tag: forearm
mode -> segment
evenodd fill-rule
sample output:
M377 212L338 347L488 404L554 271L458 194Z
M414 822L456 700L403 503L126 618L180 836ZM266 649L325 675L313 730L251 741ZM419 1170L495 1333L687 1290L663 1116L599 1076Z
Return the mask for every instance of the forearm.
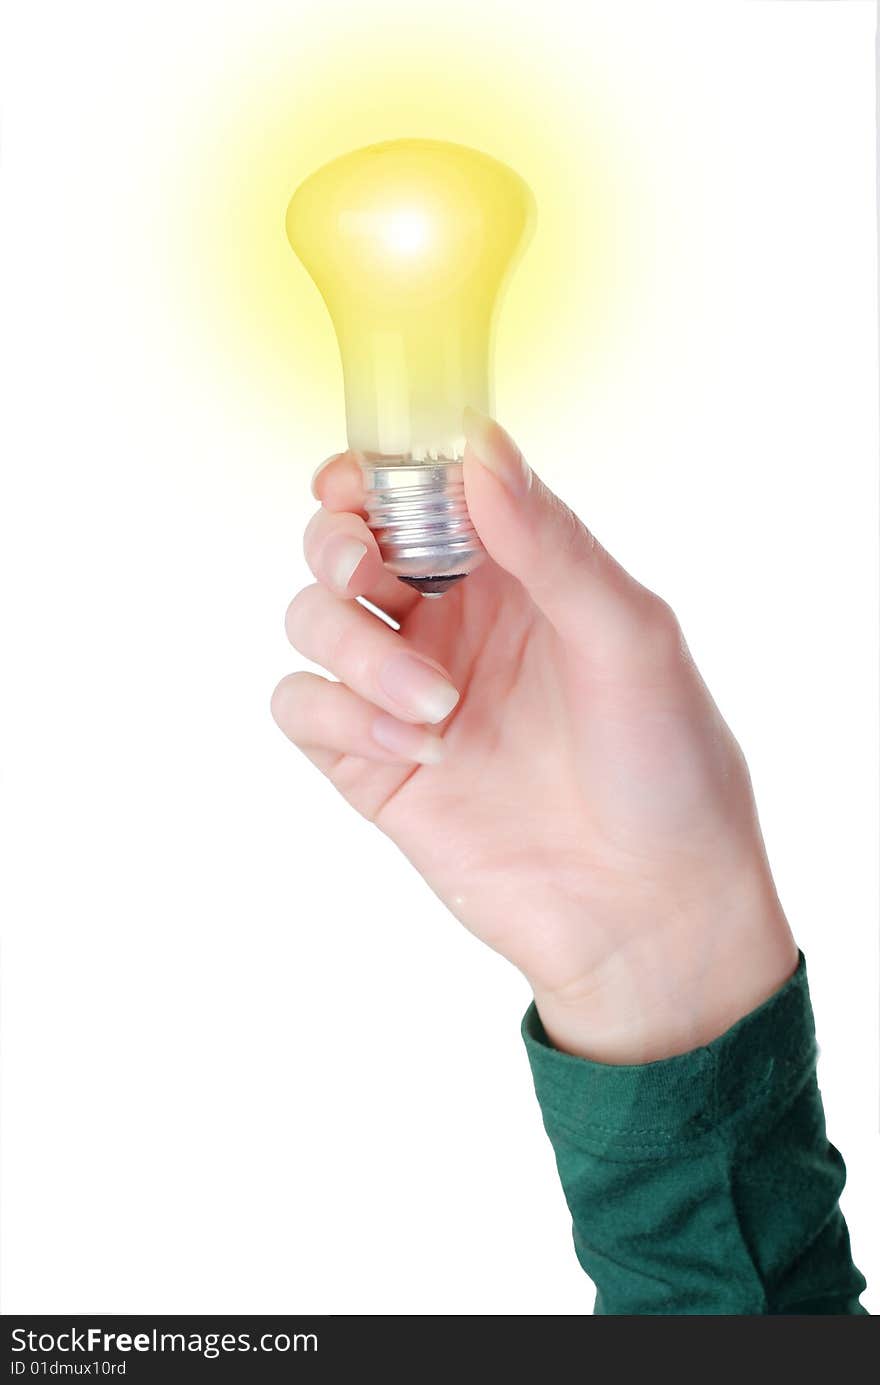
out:
M572 1215L577 1256L597 1287L597 1314L859 1314L864 1279L852 1263L847 1230L837 1202L845 1179L843 1160L826 1138L821 1099L817 1085L814 1028L803 960L796 973L777 994L714 1042L679 1057L637 1066L607 1066L553 1050L534 1007L526 1014L523 1030L544 1118Z

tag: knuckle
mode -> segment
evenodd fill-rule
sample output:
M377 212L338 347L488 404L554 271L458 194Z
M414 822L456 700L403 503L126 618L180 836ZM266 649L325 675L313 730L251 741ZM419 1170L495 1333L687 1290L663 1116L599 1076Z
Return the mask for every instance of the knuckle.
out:
M547 528L553 555L557 564L566 565L594 558L599 549L596 539L570 506L552 491L544 487L547 506L553 521Z
M316 543L319 540L324 523L325 512L320 508L309 520L303 533L303 552L308 562Z
M643 623L642 636L648 653L655 659L672 660L681 656L683 649L683 639L680 625L676 615L671 606L663 599L651 593L646 600L643 615Z
M314 716L315 702L313 676L306 673L294 673L284 677L277 685L272 695L270 709L274 720L292 741L302 744L307 743Z
M583 540L584 530L579 519L568 505L558 497L554 495L552 499L552 504L558 519L558 524L556 528L556 540L567 557L572 557L577 553Z
M370 642L364 638L364 632L358 624L345 624L340 627L333 644L331 657L334 669L344 672L345 681L353 686L363 686L368 680L370 660Z
M304 652L302 647L306 639L313 620L316 604L321 595L321 589L317 583L304 588L293 598L286 611L284 624L287 637L291 645L300 652Z
M287 675L276 686L271 696L270 709L272 717L279 726L285 727L289 724L293 698L295 697L295 685L296 675Z

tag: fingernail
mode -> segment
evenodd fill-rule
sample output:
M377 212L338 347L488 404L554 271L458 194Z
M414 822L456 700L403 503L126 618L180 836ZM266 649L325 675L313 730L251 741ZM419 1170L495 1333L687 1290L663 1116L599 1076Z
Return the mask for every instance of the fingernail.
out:
M407 714L423 722L434 724L440 722L452 711L459 699L459 694L449 681L433 666L415 655L400 653L388 658L379 669L378 680L381 687Z
M531 485L532 473L515 443L501 426L475 409L468 407L464 413L464 434L478 461L493 474L516 496L524 494Z
M323 472L334 462L338 460L342 453L336 453L331 456L321 463L315 471L311 481L311 493L315 499L320 499L317 488L319 479Z
M341 592L346 589L356 570L368 550L363 543L347 535L337 534L328 539L321 554L321 565L327 580L335 589Z
M436 764L445 756L445 743L438 737L409 724L403 723L388 715L383 714L373 723L372 734L377 743L385 749L412 761L423 764Z

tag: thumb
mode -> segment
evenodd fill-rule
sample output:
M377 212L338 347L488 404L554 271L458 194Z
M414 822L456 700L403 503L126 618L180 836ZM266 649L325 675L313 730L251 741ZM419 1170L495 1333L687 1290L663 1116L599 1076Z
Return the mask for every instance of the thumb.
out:
M640 584L605 551L575 514L532 472L513 440L499 424L469 408L465 414L464 484L470 517L491 558L523 584L536 604L563 637L579 643L594 656L613 655L643 640L650 629L673 619L667 606Z

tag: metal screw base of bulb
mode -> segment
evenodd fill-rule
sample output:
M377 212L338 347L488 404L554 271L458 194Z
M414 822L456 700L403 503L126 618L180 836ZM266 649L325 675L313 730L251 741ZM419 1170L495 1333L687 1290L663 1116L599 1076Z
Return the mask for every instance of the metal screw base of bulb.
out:
M386 458L362 461L368 522L378 542L387 569L427 598L441 595L481 563L486 553L472 524L466 506L461 461L451 461L390 463Z

